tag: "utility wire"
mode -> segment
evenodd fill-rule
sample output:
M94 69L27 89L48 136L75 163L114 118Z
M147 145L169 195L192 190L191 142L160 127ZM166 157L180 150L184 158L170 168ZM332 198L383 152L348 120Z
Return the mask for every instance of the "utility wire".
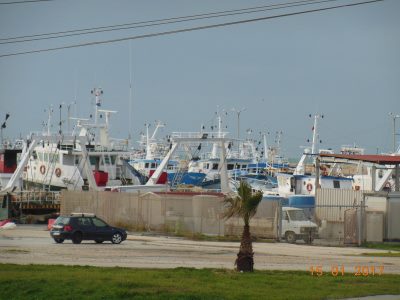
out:
M16 37L2 38L0 40L0 44L16 43L65 37L88 34L136 28L147 27L169 24L189 21L203 19L213 18L236 15L246 14L265 11L313 4L317 4L336 1L342 1L340 0L304 0L298 1L269 5L248 8L208 13L178 17L130 23L97 27L49 33L30 35Z
M367 1L355 3L316 9L296 12L277 15L244 20L203 26L189 28L155 33L134 36L122 38L84 43L65 46L35 50L22 52L18 52L0 55L0 58L5 57L21 55L37 53L54 51L58 50L75 48L95 45L112 43L130 40L140 39L161 36L166 35L170 35L178 33L196 31L214 28L229 26L248 23L272 19L292 16L299 15L316 12L325 11L341 8L356 6L378 2L385 1L383 0L370 0L372 1Z
M56 1L54 0L27 0L23 1L19 1L5 2L0 2L0 5L4 5L19 4L29 3L40 2L45 2Z

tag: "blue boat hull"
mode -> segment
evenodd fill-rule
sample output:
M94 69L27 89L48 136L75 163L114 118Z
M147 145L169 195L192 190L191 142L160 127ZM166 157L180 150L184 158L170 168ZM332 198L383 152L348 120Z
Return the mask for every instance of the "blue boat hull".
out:
M191 185L200 186L204 179L206 175L203 173L189 172L185 172L180 182L176 183L177 184L182 184ZM172 183L176 174L175 172L171 173L168 173L168 180L171 184Z

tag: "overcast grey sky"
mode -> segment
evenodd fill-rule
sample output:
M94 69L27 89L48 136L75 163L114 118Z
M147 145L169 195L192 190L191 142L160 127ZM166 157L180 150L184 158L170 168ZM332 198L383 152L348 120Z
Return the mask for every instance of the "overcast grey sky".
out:
M230 109L246 107L240 118L241 137L246 136L246 129L251 128L254 133L269 131L272 144L274 132L283 130L283 153L290 157L298 157L311 135L312 122L307 114L322 113L326 116L320 123L321 147L339 149L341 145L356 144L367 149L368 154L392 150L392 121L388 115L389 111L400 114L400 0L387 0L377 3L206 30L42 53L0 58L0 121L8 111L11 115L3 135L10 137L26 136L30 131L40 131L47 116L43 110L51 104L55 107L55 124L58 120L58 106L61 102L70 103L76 98L79 117L88 117L92 108L90 90L97 85L104 89L103 108L118 110L112 121L112 136L125 139L131 131L134 139L138 139L144 123L162 119L167 125L162 134L174 131L197 131L203 123L208 127L212 125L217 106L230 112L224 121L233 137L237 135L237 117ZM0 5L0 39L13 37L160 19L289 2L289 0L271 1L241 0L200 1L186 0L154 1L104 0L56 1ZM176 24L14 44L0 44L0 55L11 53L103 40L266 16L362 1L343 0L330 3ZM129 93L130 69L133 76L133 104L131 122L129 118Z

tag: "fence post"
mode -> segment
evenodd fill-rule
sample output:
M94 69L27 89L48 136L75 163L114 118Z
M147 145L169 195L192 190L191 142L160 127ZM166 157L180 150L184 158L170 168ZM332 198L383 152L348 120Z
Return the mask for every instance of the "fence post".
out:
M365 195L363 192L362 200L360 204L359 224L359 231L358 242L358 246L361 246L364 240L364 229L365 223L364 225L365 207Z
M282 230L282 199L279 199L278 203L277 218L277 232L278 234L277 241L281 242Z

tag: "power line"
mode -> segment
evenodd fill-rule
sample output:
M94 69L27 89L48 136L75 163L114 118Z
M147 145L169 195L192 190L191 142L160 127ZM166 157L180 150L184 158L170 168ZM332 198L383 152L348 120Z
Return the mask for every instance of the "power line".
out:
M255 7L233 10L229 10L217 12L199 14L180 17L174 17L170 18L147 21L136 22L123 24L105 26L89 28L72 30L49 33L29 35L17 37L1 38L0 40L0 44L16 43L65 37L89 34L111 31L131 29L134 28L148 27L169 24L204 19L213 18L236 15L246 14L265 11L299 6L337 1L342 1L340 0L301 0L303 1L298 1L276 4Z
M263 17L231 22L208 25L176 30L155 33L147 34L115 39L100 41L91 42L58 47L43 49L21 52L12 53L0 55L0 58L5 57L21 55L37 53L55 51L64 49L68 49L95 45L112 43L130 40L140 39L161 36L166 35L170 35L178 33L195 31L208 29L229 26L260 21L272 19L292 16L299 15L316 12L331 10L341 8L356 6L378 2L385 1L383 0L371 0L362 2L341 5L329 7L310 10L289 13L272 16Z
M5 2L0 2L0 5L4 5L19 4L28 3L41 2L45 2L56 1L54 0L27 0L23 1L19 1Z

